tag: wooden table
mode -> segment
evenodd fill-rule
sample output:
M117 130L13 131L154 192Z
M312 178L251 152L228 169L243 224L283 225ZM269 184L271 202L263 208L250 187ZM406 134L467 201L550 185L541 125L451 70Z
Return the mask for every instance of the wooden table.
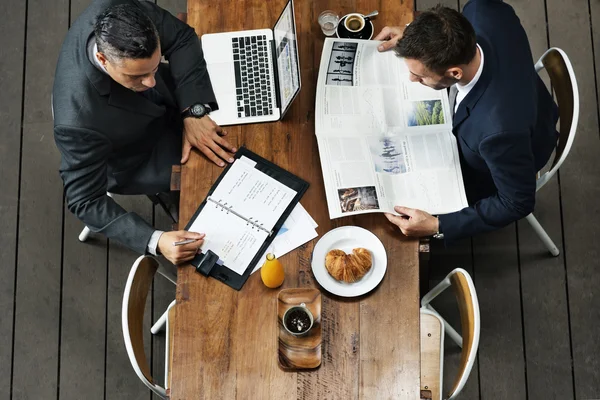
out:
M308 181L311 185L301 202L318 223L320 236L341 225L358 225L370 230L382 240L388 255L388 272L378 288L368 295L352 299L338 298L323 291L323 335L322 364L318 370L298 373L282 372L277 363L277 336L276 300L279 289L267 289L260 280L260 274L253 274L239 293L214 279L206 279L189 267L179 267L172 358L171 399L179 399L340 399L418 399L420 386L419 285L418 240L406 240L380 213L330 221L327 210L322 175L314 131L315 88L324 37L317 22L317 16L325 9L337 10L342 14L356 10L365 13L378 9L380 16L374 21L376 33L386 24L397 25L409 23L413 16L413 1L383 0L295 0L295 6L301 67L302 90L283 122L227 128L229 140L236 145L243 145ZM188 0L188 22L199 34L273 26L287 0ZM180 223L184 227L222 170L195 152L182 169ZM314 241L281 258L286 270L283 288L302 287L319 287L312 274L310 264Z

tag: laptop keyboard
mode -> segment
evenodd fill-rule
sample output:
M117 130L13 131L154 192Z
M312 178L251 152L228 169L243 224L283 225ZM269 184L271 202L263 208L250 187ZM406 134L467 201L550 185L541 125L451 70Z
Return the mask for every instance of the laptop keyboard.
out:
M236 87L237 107L238 116L239 118L273 115L273 101L271 91L271 84L269 66L268 60L269 54L267 50L268 42L265 35L232 38Z

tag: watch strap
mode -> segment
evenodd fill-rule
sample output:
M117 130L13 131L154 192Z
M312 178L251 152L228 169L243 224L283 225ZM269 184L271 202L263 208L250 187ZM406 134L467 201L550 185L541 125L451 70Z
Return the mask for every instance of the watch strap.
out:
M182 118L192 117L190 116L192 116L191 111L190 112L191 107L188 107L188 108L184 110L181 114Z

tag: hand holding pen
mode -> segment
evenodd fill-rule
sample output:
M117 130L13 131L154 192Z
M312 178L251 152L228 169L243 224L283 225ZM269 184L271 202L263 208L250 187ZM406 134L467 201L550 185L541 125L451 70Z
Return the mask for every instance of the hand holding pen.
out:
M160 237L157 248L163 256L176 265L184 263L194 258L196 254L200 252L201 247L204 241L205 234L181 230L177 231L164 232Z

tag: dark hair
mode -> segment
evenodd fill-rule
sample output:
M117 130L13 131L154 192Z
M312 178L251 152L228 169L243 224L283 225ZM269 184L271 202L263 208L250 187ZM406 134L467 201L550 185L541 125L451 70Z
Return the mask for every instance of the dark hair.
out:
M119 4L108 8L98 16L94 28L94 33L99 52L103 53L111 62L116 62L124 58L140 59L145 58L150 58L158 47L159 42L158 33L153 23L148 16L143 13L138 7L130 4Z
M399 57L414 59L420 61L430 70L441 75L450 67L468 63L476 56L476 34L470 22L460 13L452 9L439 5L421 14L404 30L403 36L398 42L394 50Z

